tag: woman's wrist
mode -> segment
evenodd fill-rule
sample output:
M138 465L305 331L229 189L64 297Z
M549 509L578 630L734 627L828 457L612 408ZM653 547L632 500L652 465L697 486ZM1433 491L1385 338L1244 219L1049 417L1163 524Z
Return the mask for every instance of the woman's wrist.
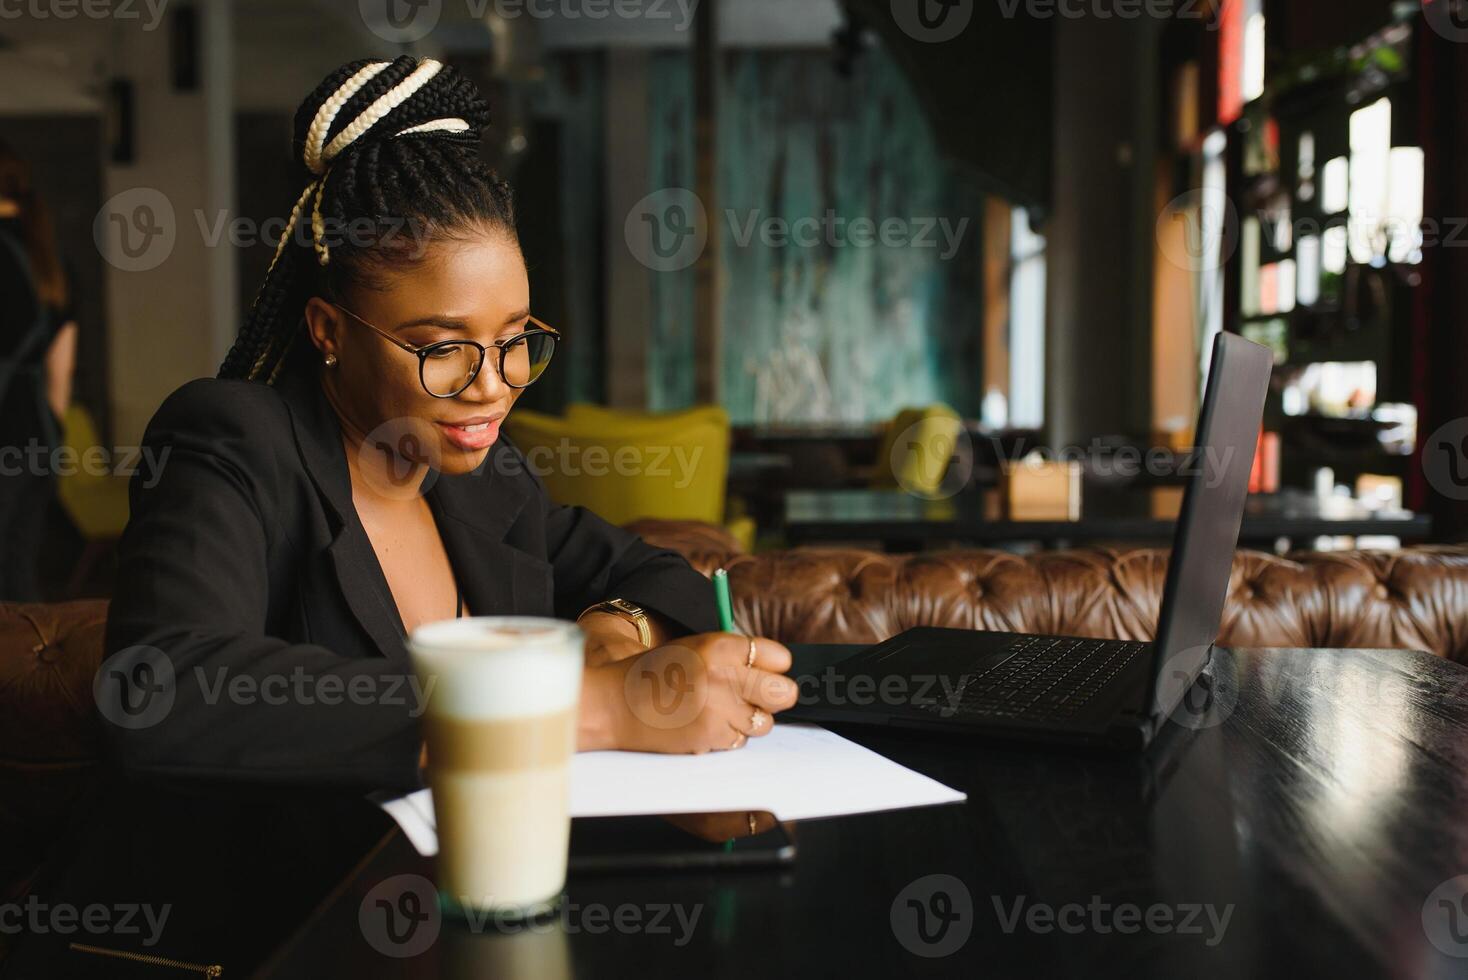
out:
M595 667L636 656L646 649L642 642L635 624L623 617L603 611L592 611L583 615L577 622L586 636L586 662L588 666Z

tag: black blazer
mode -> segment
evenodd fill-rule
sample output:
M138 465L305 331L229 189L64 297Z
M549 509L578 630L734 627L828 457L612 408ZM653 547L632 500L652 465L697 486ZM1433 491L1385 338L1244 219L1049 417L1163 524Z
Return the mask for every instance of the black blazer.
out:
M107 696L102 678L134 678L172 701L155 703L125 726L103 721L107 742L123 767L157 773L399 787L417 787L420 734L404 630L374 550L356 514L338 420L314 377L299 374L270 385L210 379L192 381L170 395L151 421L143 439L160 465L134 474L130 488L131 518L120 543L117 585L107 621L106 653L128 670L99 673L98 697ZM675 552L657 549L583 509L553 504L514 446L501 437L477 472L458 476L432 474L427 499L470 613L573 617L598 600L620 596L656 612L692 633L718 629L710 583ZM152 671L136 672L140 657Z

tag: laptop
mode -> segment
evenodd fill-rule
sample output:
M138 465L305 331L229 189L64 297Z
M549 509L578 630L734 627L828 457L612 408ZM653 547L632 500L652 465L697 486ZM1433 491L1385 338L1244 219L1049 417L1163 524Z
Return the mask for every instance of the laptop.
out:
M1272 351L1230 333L1215 338L1197 432L1197 442L1176 528L1154 643L924 627L911 629L827 667L821 682L810 686L801 675L801 701L781 718L987 734L1032 740L1095 744L1137 749L1147 746L1205 669L1218 634L1272 367ZM798 645L791 645L798 666L807 660Z

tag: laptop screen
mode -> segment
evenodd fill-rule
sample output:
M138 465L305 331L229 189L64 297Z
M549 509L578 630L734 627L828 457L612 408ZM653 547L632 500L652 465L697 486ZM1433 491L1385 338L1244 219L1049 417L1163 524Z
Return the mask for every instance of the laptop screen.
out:
M1220 333L1215 339L1193 455L1175 534L1160 614L1149 703L1153 717L1173 710L1201 671L1220 628L1234 553L1236 549L1273 361L1271 350L1232 334Z

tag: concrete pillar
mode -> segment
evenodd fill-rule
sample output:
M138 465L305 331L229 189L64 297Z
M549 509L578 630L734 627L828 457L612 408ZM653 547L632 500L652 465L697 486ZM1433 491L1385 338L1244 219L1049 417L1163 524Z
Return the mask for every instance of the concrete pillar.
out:
M1118 433L1144 439L1150 427L1151 273L1155 219L1151 196L1159 95L1156 77L1158 18L1056 18L1055 40L1053 216L1044 228L1048 247L1046 428L1053 446L1087 445L1093 437Z
M197 17L197 86L184 92L175 89L170 23L183 9L170 6L158 28L146 31L134 22L116 26L109 58L110 77L131 83L133 160L125 163L103 160L103 204L93 229L105 259L111 390L115 437L120 444L136 442L159 403L175 388L193 378L213 375L233 340L238 322L235 249L228 231L235 205L231 0L199 0L192 7Z

